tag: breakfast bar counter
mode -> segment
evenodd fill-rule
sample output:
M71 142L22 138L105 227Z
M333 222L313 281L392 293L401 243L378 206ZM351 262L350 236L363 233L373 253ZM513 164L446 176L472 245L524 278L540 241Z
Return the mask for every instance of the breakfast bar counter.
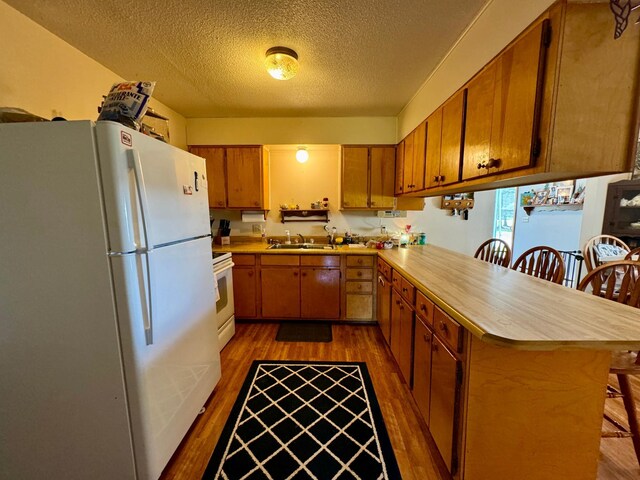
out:
M464 347L458 361L460 365L455 388L452 470L454 478L475 479L596 479L602 419L612 350L640 349L640 312L636 309L532 277L435 246L425 246L379 252L380 257L438 307L463 327ZM438 419L433 412L442 410L442 401L434 387L437 345L431 356L431 388L430 415L423 415L437 443ZM415 316L415 349L422 339L417 337L420 320ZM414 363L414 397L418 369L418 363ZM435 322L432 330L425 330L438 335Z

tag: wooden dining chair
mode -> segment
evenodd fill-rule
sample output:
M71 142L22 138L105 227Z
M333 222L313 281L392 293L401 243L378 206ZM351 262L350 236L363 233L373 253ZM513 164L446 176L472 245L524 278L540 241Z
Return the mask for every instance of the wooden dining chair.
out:
M626 255L624 259L625 260L640 261L640 246L629 251Z
M577 288L585 292L590 287L590 293L610 300L629 305L636 308L640 308L640 263L627 260L616 262L611 262L597 267L586 275ZM619 430L612 432L603 432L602 437L619 438L631 437L638 462L640 465L640 431L638 418L629 375L640 375L640 358L637 352L625 352L614 352L609 373L617 376L619 389L609 384L607 388L607 398L622 398L627 415L629 427L627 429L605 411L604 418L615 426Z
M515 260L512 269L539 278L553 282L553 283L562 284L564 279L565 267L562 255L556 250L550 247L544 246L537 246L526 251Z
M610 235L599 235L594 237L593 237L587 241L583 249L583 255L585 259L585 265L588 272L601 265L597 255L596 246L600 244L604 244L617 246L629 252L629 248L625 242L614 236Z
M480 244L473 257L487 262L505 267L509 267L511 261L512 253L508 244L502 240L497 238L492 238Z

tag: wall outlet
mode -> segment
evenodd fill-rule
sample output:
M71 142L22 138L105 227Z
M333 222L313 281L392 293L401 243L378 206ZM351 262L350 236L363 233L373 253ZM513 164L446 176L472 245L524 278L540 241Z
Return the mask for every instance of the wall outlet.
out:
M254 235L256 235L260 236L262 233L262 226L259 224L254 224L252 227L252 231Z

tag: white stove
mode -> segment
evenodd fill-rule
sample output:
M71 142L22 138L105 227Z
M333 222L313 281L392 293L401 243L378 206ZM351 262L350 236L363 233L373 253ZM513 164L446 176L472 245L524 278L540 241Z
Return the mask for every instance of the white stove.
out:
M234 266L231 253L213 252L213 262L212 260L214 277L217 285L216 292L216 307L218 331L220 350L226 345L235 333L234 301L233 286L232 267Z

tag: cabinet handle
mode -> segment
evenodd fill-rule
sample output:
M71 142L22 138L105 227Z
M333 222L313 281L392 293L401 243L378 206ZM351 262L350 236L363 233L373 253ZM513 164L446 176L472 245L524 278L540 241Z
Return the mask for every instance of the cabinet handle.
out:
M432 351L437 352L438 352L439 349L437 343L434 342L432 345Z
M446 324L442 322L440 322L439 327L442 332L447 333L448 329Z
M396 305L400 305L400 301L398 300L396 300Z
M385 285L383 278L380 275L378 278L379 283L383 286Z
M402 290L402 291L406 293L407 292L408 292L407 288L403 287Z
M486 167L484 166L486 165L483 161L482 163L478 163L477 165L477 169L479 170Z
M438 180L438 176L434 176L433 179L436 183Z
M429 342L431 340L431 336L427 334L424 334L423 337L425 342Z
M403 187L401 185L398 190L401 191L403 191Z
M445 180L445 176L439 176L439 182L444 182Z
M499 167L501 163L501 159L490 158L486 165L486 168L495 168Z
M293 272L293 276L296 277L298 276L298 272Z
M426 313L427 309L425 304L423 304L420 306L420 310L423 311L425 311Z

